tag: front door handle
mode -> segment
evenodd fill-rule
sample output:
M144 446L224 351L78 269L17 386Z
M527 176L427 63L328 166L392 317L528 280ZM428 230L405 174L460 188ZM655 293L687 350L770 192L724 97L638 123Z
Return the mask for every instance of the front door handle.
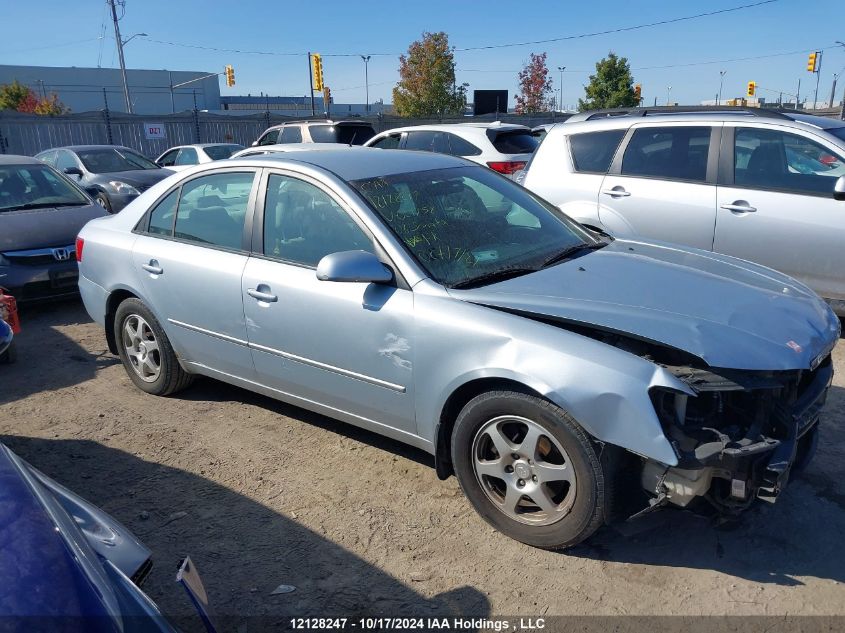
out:
M615 198L620 197L627 197L631 195L631 193L626 191L623 187L619 186L615 186L614 188L602 190L601 193L608 195Z
M263 302L272 303L277 301L278 297L270 292L270 288L265 284L259 284L257 288L251 288L247 289L247 294L256 299Z
M758 210L756 208L749 205L749 203L743 200L738 200L731 204L720 205L722 206L720 208L736 213L748 213L755 212Z
M159 275L163 274L163 270L160 266L158 261L152 258L148 263L141 266L144 270L150 273L155 275Z

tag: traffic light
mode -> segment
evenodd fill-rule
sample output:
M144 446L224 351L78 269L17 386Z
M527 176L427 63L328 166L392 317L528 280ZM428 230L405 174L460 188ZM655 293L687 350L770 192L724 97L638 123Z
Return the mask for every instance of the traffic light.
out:
M817 71L819 52L814 52L809 54L807 65L807 71L815 73Z
M323 95L326 106L327 105L331 103L331 91L329 87L324 85L323 90Z
M315 53L311 55L312 64L313 86L313 90L318 91L323 91L323 72L321 54Z
M634 88L634 92L638 105L642 98L642 88L641 84L635 84Z
M747 97L751 97L755 96L756 88L756 82L754 81L749 81L747 85Z
M234 69L232 65L226 65L225 68L226 86L231 87L235 85L235 78Z

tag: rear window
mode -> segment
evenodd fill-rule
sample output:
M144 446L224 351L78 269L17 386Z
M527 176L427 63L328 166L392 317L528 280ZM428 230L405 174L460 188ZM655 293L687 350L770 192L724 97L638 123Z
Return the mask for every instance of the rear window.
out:
M205 148L205 153L213 160L220 160L229 158L234 153L244 148L240 145L234 144L229 145L223 145L209 146Z
M845 127L839 127L837 128L831 128L826 131L838 138L845 141Z
M569 140L573 163L577 172L596 173L606 174L618 146L624 136L625 130L614 130L576 134L570 136Z
M367 125L318 125L309 127L310 134L314 143L338 143L348 145L362 145L376 134L373 128Z
M498 152L505 154L516 154L533 153L539 144L539 140L533 136L530 130L519 130L517 131L493 133L491 140L494 147Z

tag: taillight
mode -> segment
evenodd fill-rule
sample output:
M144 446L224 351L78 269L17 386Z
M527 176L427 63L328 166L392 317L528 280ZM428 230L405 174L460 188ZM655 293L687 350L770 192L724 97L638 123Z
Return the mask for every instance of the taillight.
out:
M84 239L80 237L77 237L75 243L75 257L77 262L81 262L83 255Z
M526 164L526 161L495 161L493 162L488 162L487 166L493 170L501 174L510 175L524 168Z

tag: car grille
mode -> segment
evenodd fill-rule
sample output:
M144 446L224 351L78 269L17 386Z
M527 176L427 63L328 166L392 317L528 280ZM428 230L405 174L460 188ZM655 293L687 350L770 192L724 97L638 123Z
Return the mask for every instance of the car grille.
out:
M58 262L73 261L75 258L75 245L70 245L66 246L54 247L17 251L8 251L1 254L12 263L27 266L40 266L52 264Z

